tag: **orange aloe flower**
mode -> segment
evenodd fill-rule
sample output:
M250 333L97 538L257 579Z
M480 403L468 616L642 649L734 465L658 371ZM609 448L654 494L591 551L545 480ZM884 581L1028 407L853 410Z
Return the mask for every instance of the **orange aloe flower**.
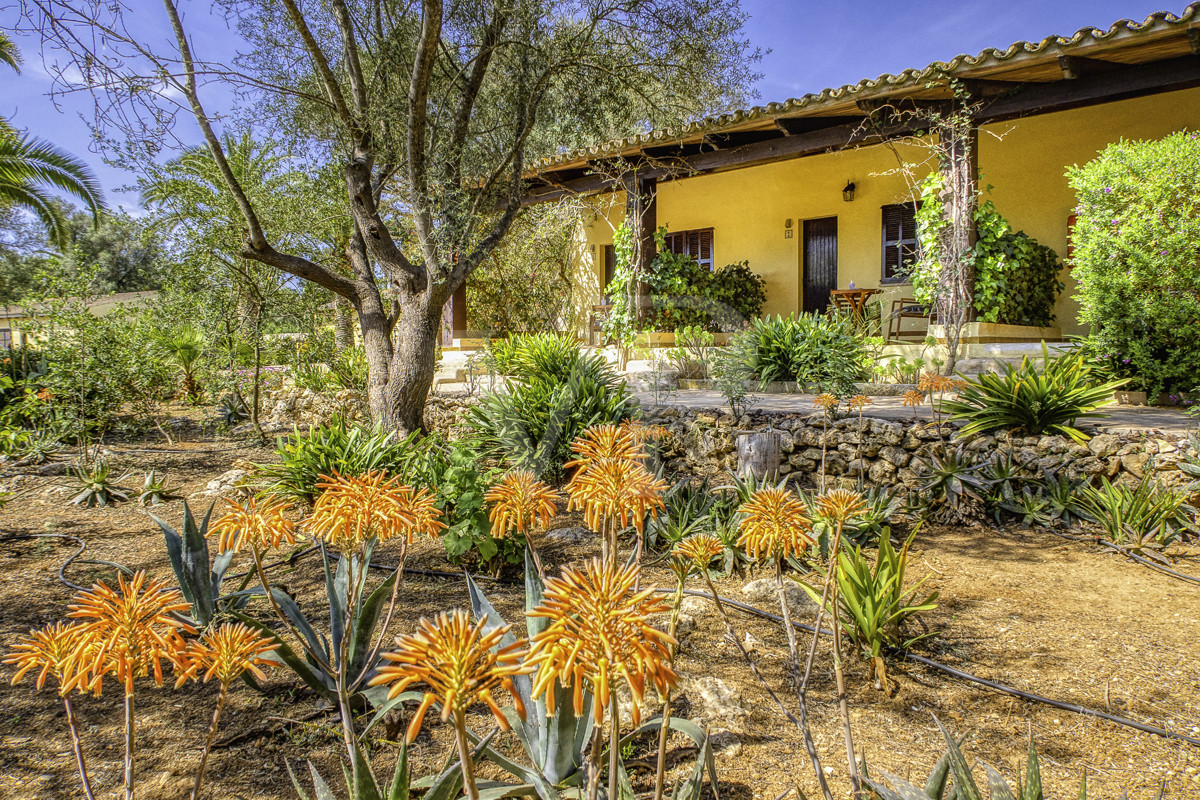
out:
M218 535L218 546L221 553L231 550L240 552L247 548L260 553L296 542L295 523L287 518L286 514L292 510L292 506L280 499L267 497L260 506L257 498L251 498L243 504L231 499L227 500L228 506L227 512L214 523L213 532Z
M16 666L17 670L11 681L15 684L31 671L38 670L35 685L39 691L50 677L58 683L58 693L65 695L67 691L66 686L72 675L76 653L81 642L82 626L76 623L60 622L32 631L19 639L12 652L3 659L3 663ZM82 684L89 684L86 676L81 680Z
M646 513L656 517L658 510L665 508L661 495L668 488L665 482L654 477L639 463L628 459L604 458L592 462L578 471L565 486L569 497L568 510L583 509L586 523L592 530L599 531L606 520L619 520L622 529L632 523L640 534L643 530Z
M626 420L621 423L620 427L627 431L636 443L640 445L648 441L657 440L665 437L669 432L666 427L659 425L648 425L638 420Z
M690 561L693 568L697 571L706 570L714 559L723 554L725 546L717 535L710 533L697 533L683 539L675 545L674 553L678 556Z
M571 443L571 449L576 455L575 459L564 464L565 468L580 467L586 468L593 464L610 459L627 460L642 460L648 457L641 446L641 440L628 425L616 425L608 423L591 426Z
M537 668L533 695L544 695L549 714L553 714L555 681L574 688L574 712L582 714L585 685L595 695L593 714L598 725L611 701L613 684L623 680L634 697L633 721L640 724L640 707L648 682L664 693L679 681L671 665L671 653L676 641L666 633L649 625L649 616L671 610L652 586L637 591L638 569L634 564L620 569L612 560L593 559L582 570L573 566L564 567L561 578L547 578L542 602L528 614L549 620L547 627L533 638L526 663Z
M851 409L855 411L860 411L868 405L873 404L873 400L868 396L859 394L850 398L848 402Z
M782 488L770 487L755 492L748 501L738 508L744 517L739 526L740 534L738 543L751 558L779 560L802 553L805 548L814 541L811 536L811 522L804 504L794 493Z
M436 498L426 489L415 490L399 483L399 477L388 479L383 471L374 471L358 477L324 476L316 488L322 489L305 528L316 537L346 555L359 551L372 537L381 542L400 536L410 545L417 535L433 536L447 526L439 520L440 513L435 504Z
M206 632L200 639L189 642L174 658L178 674L176 689L190 679L202 679L205 683L215 677L223 687L227 687L244 673L249 672L258 680L265 680L266 676L260 667L274 664L273 660L266 658L265 654L275 649L278 645L274 639L262 636L243 623L224 623L214 630Z
M918 390L910 390L904 393L902 403L904 407L919 407L923 405L925 400L925 392Z
M432 619L421 618L417 632L398 637L396 650L382 654L388 663L380 667L370 686L392 684L387 699L393 699L413 683L424 682L430 686L413 717L405 738L410 744L420 732L425 715L434 702L442 703L441 721L446 722L452 713L457 717L477 701L486 704L504 731L509 729L509 722L492 695L497 686L507 689L513 697L519 717L525 719L525 711L512 685L512 676L532 672L522 662L526 653L524 639L502 646L501 642L512 626L503 625L487 630L487 616L472 624L466 611L456 609L450 613L442 612Z
M840 524L844 524L863 513L868 508L862 495L855 491L844 489L835 489L819 497L816 501L817 507L822 516L829 520Z
M162 660L172 661L184 646L182 632L195 633L195 628L174 615L189 612L191 605L177 589L169 588L164 580L148 580L145 571L139 571L128 581L120 575L117 591L100 581L89 591L79 592L70 606L69 617L80 620L78 640L66 689L90 689L99 693L103 675L110 674L123 683L127 696L132 696L134 679L150 676L159 687L163 683Z
M943 376L935 372L925 371L921 375L918 381L918 390L927 393L940 393L961 389L969 384L965 381L947 376Z
M558 512L558 493L536 478L531 471L519 470L508 474L485 494L485 501L493 505L488 519L492 523L491 534L496 539L504 538L511 530L522 534L536 526L544 527Z

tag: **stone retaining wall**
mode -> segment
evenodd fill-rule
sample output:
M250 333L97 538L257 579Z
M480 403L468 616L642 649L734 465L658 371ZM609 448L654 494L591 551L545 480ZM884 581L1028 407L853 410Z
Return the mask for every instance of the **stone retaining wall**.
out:
M1063 436L1024 437L1004 432L977 436L965 441L953 440L955 427L946 422L940 434L935 423L902 422L864 417L861 429L856 415L824 424L821 414L793 414L753 410L737 420L729 413L664 406L643 407L644 420L668 431L660 444L661 457L670 473L707 477L720 476L737 465L736 438L740 432L773 430L781 434L782 472L811 485L820 467L822 442L826 448L826 473L856 484L860 472L869 485L918 485L921 469L943 445L943 437L971 452L997 452L1009 455L1016 466L1031 475L1063 470L1072 478L1102 475L1114 480L1139 481L1148 471L1165 484L1178 485L1191 481L1175 464L1184 455L1198 455L1185 436L1157 433L1116 435L1098 432L1084 445ZM284 386L267 397L263 425L283 431L329 421L338 410L354 419L366 419L366 399L347 391L328 396ZM430 396L424 414L427 427L452 439L462 436L462 422L470 401L462 397Z

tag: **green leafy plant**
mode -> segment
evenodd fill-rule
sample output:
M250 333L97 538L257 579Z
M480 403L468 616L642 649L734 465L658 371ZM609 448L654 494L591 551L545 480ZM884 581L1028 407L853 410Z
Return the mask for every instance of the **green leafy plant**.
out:
M158 524L164 536L168 557L180 591L192 607L192 617L203 628L207 628L222 610L235 610L244 606L249 599L246 595L222 596L222 587L226 573L235 555L232 549L211 558L208 546L208 527L215 502L211 504L199 525L185 500L181 531L152 513L151 518Z
M916 533L912 532L898 553L890 542L890 529L884 528L874 566L870 564L861 546L839 552L837 573L839 611L849 639L871 663L871 673L878 687L886 686L885 648L906 650L918 641L932 635L929 631L914 636L906 634L906 627L918 614L936 607L937 591L931 592L923 598L919 597L924 578L910 589L905 589L904 580L909 558L909 549ZM806 583L797 581L816 603L821 603L821 594Z
M522 355L515 363L522 363L521 373L510 378L508 390L487 395L469 409L466 422L475 433L482 453L496 458L510 466L531 471L544 481L561 479L563 465L570 457L570 442L591 425L609 422L616 423L634 417L637 408L636 400L627 393L624 383L598 355L580 356L576 351L576 359L564 375L568 363L552 352Z
M872 546L878 541L893 518L902 513L905 507L904 497L888 487L869 487L863 494L865 508L860 514L843 522L843 536L853 544L861 546ZM826 518L821 512L815 497L805 496L805 500L812 523L814 536L820 541L827 542L832 530L836 529L836 524Z
M1023 486L1025 478L1009 453L998 453L984 463L980 473L987 483L987 492L985 496L986 506L992 513L995 520L999 522L1002 514L1015 501Z
M709 513L716 503L707 480L697 481L681 480L672 485L662 496L664 508L657 516L647 520L645 531L646 546L668 551L689 535L714 528L714 520Z
M199 401L203 391L198 379L198 370L205 351L205 341L203 335L194 328L184 327L158 338L158 344L168 359L178 368L184 396L189 402L195 403Z
M1033 434L1056 433L1068 436L1076 442L1086 441L1088 437L1075 427L1078 420L1103 417L1093 411L1113 402L1113 391L1125 384L1124 380L1101 382L1079 354L1065 354L1052 359L1044 341L1040 368L1026 356L1019 366L1002 364L1000 374L982 374L959 390L956 398L942 401L942 408L949 413L951 419L966 422L959 434L965 436L1001 429L1017 429Z
M409 800L411 792L424 790L423 800L452 800L460 795L463 787L463 778L457 762L452 757L438 773L421 779L413 780L410 772L407 742L401 741L396 766L390 781L381 782L375 774L370 762L365 758L361 758L358 767L360 778L356 785L349 774L345 775L347 792L351 800ZM337 800L336 795L314 765L308 761L309 776L313 786L313 800ZM285 763L293 786L300 800L311 800L289 763ZM475 752L476 759L483 754L484 747L480 746ZM403 694L420 696L418 693L407 692Z
M700 380L709 378L714 340L713 335L699 326L686 326L675 329L675 339L676 347L669 351L668 357L679 378Z
M987 464L977 462L961 444L957 449L941 454L931 455L929 464L921 469L920 476L923 482L916 493L918 508L922 516L946 523L953 523L979 517L984 509L984 500L990 487L990 481L981 473Z
M1116 544L1125 545L1136 552L1160 550L1175 541L1183 531L1196 529L1190 518L1196 511L1189 505L1187 492L1160 486L1147 475L1135 487L1102 479L1100 487L1086 487L1079 501L1083 513L1098 526L1106 538Z
M436 441L430 437L421 438L419 431L400 439L378 426L369 428L351 423L339 416L325 426L310 426L307 432L295 431L285 439L281 437L276 445L281 462L256 465L258 475L263 479L265 492L296 501L311 501L320 492L316 487L322 476L358 476L373 471L382 471L390 475L406 475L424 463L425 454Z
M717 389L725 398L734 416L740 417L756 404L757 400L749 395L749 386L754 377L750 364L755 344L755 337L747 330L733 336L726 347L717 349L713 356L713 375Z
M1072 274L1076 281L1080 323L1091 330L1089 341L1097 363L1115 376L1132 379L1134 387L1146 390L1151 398L1190 391L1200 373L1200 263L1195 256L1200 244L1200 211L1195 202L1195 187L1200 181L1200 137L1193 131L1180 131L1156 141L1119 141L1108 146L1093 161L1067 169L1067 178L1078 200L1072 236Z
M90 467L76 466L73 471L81 491L70 500L71 505L78 505L88 509L98 506L107 506L119 501L129 501L128 489L116 485L128 475L127 473L113 479L110 466L105 459L98 459Z
M442 534L442 541L451 563L461 565L468 562L468 556L473 553L478 556L481 566L492 574L498 574L503 564L520 564L525 546L525 536L515 532L501 539L492 537L488 510L483 497L499 476L499 470L489 468L467 443L458 442L431 470L430 484L436 487L438 503L448 527Z
M172 491L166 478L158 479L156 475L156 471L152 469L146 475L137 498L138 504L144 507L155 506L165 503L177 497Z
M763 387L775 381L794 381L805 384L816 384L838 395L853 395L855 382L863 379L867 373L870 359L865 343L855 330L852 321L842 315L828 316L815 313L753 319L747 333L747 366Z
M864 758L862 770L862 782L881 800L983 800L983 795L961 748L962 739L955 739L935 716L935 721L945 740L947 749L928 776L923 788L919 788L906 780L880 769L886 783L870 778L868 766ZM1044 792L1039 758L1031 735L1027 756L1024 780L1018 778L1015 793L1003 775L989 765L985 765L990 800L1043 800ZM1085 776L1076 794L1079 800L1087 800L1088 794ZM1155 796L1155 800L1162 800L1166 795L1165 782Z

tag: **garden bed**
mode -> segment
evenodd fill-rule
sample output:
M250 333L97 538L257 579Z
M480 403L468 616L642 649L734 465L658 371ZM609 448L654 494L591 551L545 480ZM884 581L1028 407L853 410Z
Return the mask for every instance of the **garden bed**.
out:
M1043 530L928 526L917 537L909 576L941 591L940 607L925 619L938 634L921 652L951 665L1012 686L1194 735L1200 722L1200 687L1193 661L1200 624L1200 597L1188 587L1084 543L1066 541ZM911 664L888 665L895 682L891 695L871 688L862 660L849 662L850 703L857 744L871 765L920 781L942 751L931 713L961 734L971 732L967 751L1013 776L1023 761L1030 724L1038 743L1045 783L1059 796L1071 795L1082 773L1096 796L1115 796L1127 788L1133 800L1149 799L1162 777L1170 780L1172 797L1200 793L1200 756L1195 748L987 691ZM694 623L676 664L685 681L677 712L724 729L717 761L723 799L773 798L796 784L812 797L816 790L794 728L782 723L704 601L687 601ZM335 719L285 673L276 672L262 696L241 685L233 689L208 775L212 797L294 798L284 763L312 759L326 776L336 776L340 748ZM59 533L81 536L90 544L86 556L170 575L161 535L144 510L132 504L87 510L65 505L64 479L28 476L15 487L23 493L0 512L4 535ZM70 797L76 777L60 709L49 692L34 694L27 683L13 688L3 681L0 698L6 720L0 759L0 796ZM215 695L214 687L191 684L178 691L147 689L138 693L143 742L138 765L145 800L182 797L192 773ZM8 611L0 625L0 641L7 650L17 635L58 618L72 593L56 579L57 568L77 548L59 539L7 541L0 550L7 578L0 599ZM269 460L272 452L234 441L203 439L168 448L154 440L112 448L118 468L158 469L174 480L195 510L207 507L206 486L240 459ZM78 701L87 751L100 792L120 784L120 698L107 687L103 698ZM846 789L830 662L824 650L810 695L814 735L839 797ZM461 580L412 577L404 585L393 633L409 632L420 615L468 604ZM779 627L755 618L735 617L735 625L774 687L785 686L786 641ZM427 723L411 752L417 775L439 766L451 741L447 726ZM550 568L596 554L595 537L543 540L540 551ZM303 603L317 601L321 584L318 562L310 560L278 574ZM410 568L447 569L440 543L425 542L410 557ZM513 619L523 599L517 587L487 586L500 611ZM67 571L78 584L113 576L105 566L81 564ZM746 601L742 586L756 575L717 581L721 594ZM381 742L374 752L383 772L389 771L396 750ZM667 586L672 579L662 566L649 566L645 580ZM178 522L183 506L177 500L154 513ZM469 718L474 730L490 730L489 716L480 710ZM392 546L380 547L379 560L395 559ZM1194 558L1177 568L1200 575ZM637 771L638 789L646 789L646 773ZM556 526L579 525L567 515ZM768 611L773 604L751 600Z

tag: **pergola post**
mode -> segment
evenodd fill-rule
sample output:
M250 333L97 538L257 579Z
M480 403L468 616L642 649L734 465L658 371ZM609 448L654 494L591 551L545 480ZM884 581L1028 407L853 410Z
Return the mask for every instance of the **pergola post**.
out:
M632 262L636 279L629 286L631 307L636 310L639 321L646 316L650 307L650 288L642 278L650 274L651 265L657 254L655 235L657 228L656 202L657 178L639 177L635 170L624 175L622 180L626 194L626 223L630 231L633 248Z

